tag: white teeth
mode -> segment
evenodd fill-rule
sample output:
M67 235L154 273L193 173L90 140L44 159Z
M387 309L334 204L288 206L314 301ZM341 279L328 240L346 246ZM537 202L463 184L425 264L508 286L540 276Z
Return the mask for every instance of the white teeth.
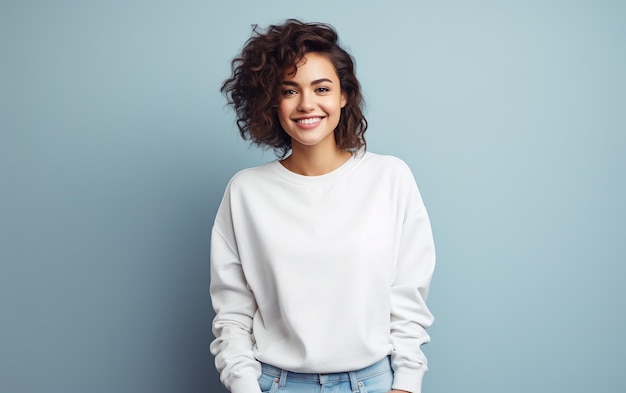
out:
M296 121L300 124L313 124L321 121L321 118L319 117L315 117L317 118L311 118L303 119Z

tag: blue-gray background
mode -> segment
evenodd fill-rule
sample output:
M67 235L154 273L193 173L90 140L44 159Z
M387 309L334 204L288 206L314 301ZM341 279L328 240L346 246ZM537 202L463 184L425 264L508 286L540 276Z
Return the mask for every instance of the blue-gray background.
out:
M309 1L1 1L0 6L0 392L222 392L208 349L212 313L208 296L210 227L226 182L238 170L274 158L241 142L218 86L229 73L229 62L250 34L250 25L280 22L289 17L332 23L355 58L367 103L369 150L401 157L412 167L431 216L438 250L438 265L429 300L437 319L430 331L433 342L424 348L431 361L424 392L625 392L625 299L622 282L626 272L625 219L626 3L621 1Z

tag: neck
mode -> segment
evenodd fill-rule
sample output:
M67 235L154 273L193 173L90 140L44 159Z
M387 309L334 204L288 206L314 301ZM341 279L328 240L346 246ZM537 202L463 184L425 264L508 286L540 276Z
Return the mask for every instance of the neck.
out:
M294 145L292 148L292 154L282 161L283 166L293 172L301 175L310 176L317 176L326 174L336 169L346 162L352 154L349 152L341 149L334 145L332 149L316 149L315 147Z

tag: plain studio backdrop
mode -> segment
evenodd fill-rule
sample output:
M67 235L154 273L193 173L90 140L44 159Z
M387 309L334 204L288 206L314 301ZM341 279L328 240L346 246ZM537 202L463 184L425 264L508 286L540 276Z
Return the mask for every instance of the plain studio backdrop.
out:
M367 104L369 151L397 155L411 166L431 215L439 259L429 301L437 320L430 330L432 342L423 348L431 361L423 392L513 393L530 392L624 392L626 235L626 135L626 3L621 1L277 1L64 1L2 0L0 10L0 391L8 393L115 393L223 392L209 350L212 313L208 294L210 229L227 180L240 169L275 159L272 153L255 150L240 138L219 87L255 23L264 26L293 17L332 24L355 59Z

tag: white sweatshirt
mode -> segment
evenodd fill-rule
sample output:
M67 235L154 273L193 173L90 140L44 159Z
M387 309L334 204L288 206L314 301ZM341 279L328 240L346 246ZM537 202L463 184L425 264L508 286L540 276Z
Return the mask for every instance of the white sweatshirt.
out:
M420 346L430 340L425 330L434 320L425 303L435 263L435 254L429 219L410 169L397 157L363 153L352 157L336 170L322 176L302 176L289 171L277 161L241 171L232 178L226 190L214 223L211 241L211 276L210 293L216 316L213 322L213 332L216 338L210 345L223 384L233 393L259 393L260 361L294 372L317 373L345 372L368 366L390 354L394 371L394 388L419 393L427 362Z

